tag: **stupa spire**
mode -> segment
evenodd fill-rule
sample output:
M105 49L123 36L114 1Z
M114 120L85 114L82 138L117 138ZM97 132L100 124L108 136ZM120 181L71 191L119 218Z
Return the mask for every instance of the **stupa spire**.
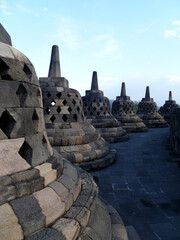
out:
M121 93L121 97L125 97L126 95L126 91L125 82L122 82Z
M91 90L99 90L98 85L97 72L95 71L93 71L92 80L91 86Z
M169 91L169 101L173 100L172 99L172 93L173 92Z
M150 99L150 90L148 85L146 88L145 98L147 99Z
M61 77L60 63L59 56L59 49L57 45L53 45L52 48L51 57L49 70L48 77Z

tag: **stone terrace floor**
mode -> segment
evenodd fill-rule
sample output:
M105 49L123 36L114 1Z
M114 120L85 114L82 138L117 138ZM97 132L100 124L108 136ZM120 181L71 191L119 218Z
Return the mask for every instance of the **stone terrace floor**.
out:
M112 148L117 149L117 162L103 170L94 172L92 174L99 187L100 195L106 201L116 208L123 220L126 226L133 226L142 240L180 240L180 166L176 160L174 155L169 148L168 142L169 128L163 128L161 129L151 129L145 133L130 134L131 139L126 142L112 144Z

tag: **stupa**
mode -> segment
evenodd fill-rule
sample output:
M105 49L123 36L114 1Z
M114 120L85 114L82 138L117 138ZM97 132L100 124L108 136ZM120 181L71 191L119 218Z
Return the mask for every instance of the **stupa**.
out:
M175 103L177 102L172 99L172 93L173 92L169 91L169 100L165 101L165 104L161 107L160 108L158 112L162 115L167 123L170 124L170 115L173 109L174 109L178 107L178 104Z
M121 95L116 97L116 100L113 102L112 107L112 112L116 119L120 122L122 127L128 132L142 132L147 131L147 128L140 118L136 115L135 110L134 102L130 100L130 97L126 95L126 89L124 81L122 84L121 91Z
M68 80L62 77L61 76L58 46L53 46L52 51L49 72L48 78L40 78L40 85L42 90L44 105L44 113L47 132L50 142L60 154L73 163L82 167L87 170L103 168L115 161L116 154L116 150L110 150L110 145L101 137L100 132L95 129L90 123L88 123L84 115L82 98L77 90L69 88Z
M108 240L113 239L120 239L127 240L127 235L125 229L117 212L108 205L99 200L97 187L91 176L85 171L74 166L68 161L63 159L51 146L47 137L44 121L41 91L35 71L33 66L26 56L11 46L7 44L0 42L0 217L0 240L20 240L24 239L31 240L51 240L102 239Z
M147 86L146 89L145 98L142 98L141 102L138 105L138 110L137 114L141 117L143 121L147 126L148 127L152 128L156 128L167 127L167 123L164 119L157 111L157 104L154 102L153 98L150 98L150 93L149 86Z
M86 96L82 97L84 109L84 113L86 117L91 123L94 127L101 131L101 135L106 141L111 143L124 141L129 139L129 137L126 133L126 130L123 129L117 119L115 119L111 112L110 107L109 98L105 97L103 91L99 90L98 85L97 71L96 73L94 70L92 77L91 90L86 90Z

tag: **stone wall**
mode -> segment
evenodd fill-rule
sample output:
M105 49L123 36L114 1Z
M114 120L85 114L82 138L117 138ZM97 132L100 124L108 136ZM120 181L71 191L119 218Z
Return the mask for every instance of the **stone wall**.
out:
M170 117L170 144L172 148L176 154L180 155L180 108L177 108L173 110Z

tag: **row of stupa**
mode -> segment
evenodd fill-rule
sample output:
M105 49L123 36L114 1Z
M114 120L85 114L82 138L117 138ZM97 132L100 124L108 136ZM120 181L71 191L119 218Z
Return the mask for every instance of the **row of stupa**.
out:
M49 88L47 92L43 92L45 102L45 112L48 104L50 104L51 118L46 117L46 121L49 137L48 139L44 121L42 94L35 70L28 58L16 49L12 47L10 37L0 23L0 239L3 240L77 240L111 240L116 239L129 240L121 218L114 208L100 200L98 194L98 187L89 173L66 160L51 146L50 141L54 145L61 143L61 152L80 153L72 155L80 161L89 161L94 158L96 166L102 163L95 160L109 154L110 150L109 146L101 137L99 132L85 120L82 109L82 101L78 91L68 88L68 81L58 75L54 75L56 69L53 56L51 62L52 64L49 78L42 80L41 84L45 86L48 84ZM51 115L61 108L64 113L59 118L63 118L63 123L52 121L52 118L58 118L58 115ZM59 108L53 106L55 101L59 106ZM104 167L109 159L104 157L105 163Z

